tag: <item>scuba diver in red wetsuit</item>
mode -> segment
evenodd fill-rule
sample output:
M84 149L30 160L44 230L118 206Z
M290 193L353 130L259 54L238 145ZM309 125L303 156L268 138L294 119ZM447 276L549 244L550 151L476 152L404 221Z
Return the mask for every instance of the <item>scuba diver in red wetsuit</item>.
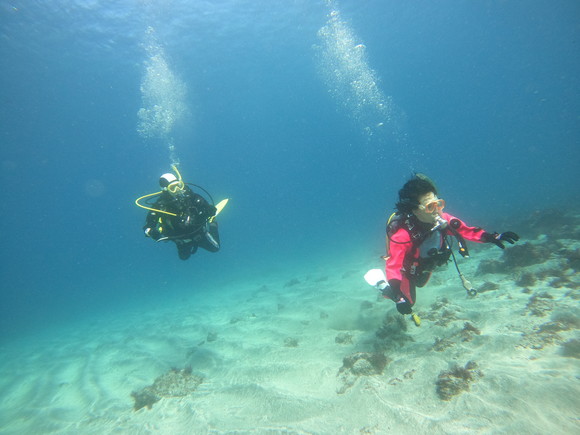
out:
M452 256L467 293L472 297L477 293L460 272L448 238L454 237L458 243L460 255L469 257L465 240L486 243L493 243L502 249L506 248L502 242L514 243L519 240L519 236L513 232L497 233L488 233L481 228L469 226L459 219L442 211L446 201L437 197L437 190L434 183L423 174L417 174L403 186L399 193L399 200L396 205L397 211L392 214L387 224L387 236L386 277L379 268L367 272L365 278L370 284L381 290L384 297L394 301L399 312L404 315L410 314L417 326L421 323L419 317L413 313L412 308L416 301L416 288L425 286L434 269L447 263Z

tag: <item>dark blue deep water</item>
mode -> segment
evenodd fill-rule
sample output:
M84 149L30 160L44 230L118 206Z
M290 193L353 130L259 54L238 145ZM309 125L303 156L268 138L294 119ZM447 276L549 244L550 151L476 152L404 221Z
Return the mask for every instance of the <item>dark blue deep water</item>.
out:
M119 0L71 0L33 1L5 0L0 6L0 124L2 201L0 324L2 341L56 326L187 295L199 297L274 273L291 275L303 269L383 253L385 218L393 206L398 188L416 170L434 177L450 211L473 224L496 230L492 224L543 209L578 204L578 169L580 161L580 3L574 0L456 1L348 0L333 2L306 0ZM217 255L201 251L185 263L179 260L172 245L153 243L141 234L145 211L134 206L135 198L157 190L158 176L168 170L175 157L186 180L206 187L217 200L228 197L232 200L219 219L223 249ZM139 133L140 111L160 102L177 120L154 138ZM146 84L148 68L158 68Z

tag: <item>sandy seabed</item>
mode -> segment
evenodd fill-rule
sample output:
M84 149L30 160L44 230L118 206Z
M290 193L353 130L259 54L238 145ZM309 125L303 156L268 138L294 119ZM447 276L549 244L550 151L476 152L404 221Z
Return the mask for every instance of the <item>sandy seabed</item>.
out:
M182 434L500 434L580 434L579 278L570 255L578 250L580 242L567 240L566 250L551 254L537 263L498 270L496 260L502 261L502 252L491 246L479 247L474 259L459 261L463 272L481 292L474 298L467 297L452 263L435 273L427 287L419 290L415 311L423 318L420 328L396 312L393 303L384 299L362 279L368 268L383 267L378 258L368 258L357 264L323 266L313 272L248 281L228 289L205 293L203 302L192 296L170 305L111 316L33 338L3 345L0 366L0 433L5 434ZM152 404L136 410L132 393L141 391L167 372L190 368L193 375L203 377L202 384L183 395L165 394ZM549 243L543 237L528 242L525 256Z

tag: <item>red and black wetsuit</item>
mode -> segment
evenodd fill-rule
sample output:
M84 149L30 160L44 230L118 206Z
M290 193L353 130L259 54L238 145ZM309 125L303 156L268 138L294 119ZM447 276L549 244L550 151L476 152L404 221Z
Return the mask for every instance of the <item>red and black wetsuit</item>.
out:
M477 242L482 242L483 229L469 226L457 218L447 213L442 213L441 217L450 224L444 229L432 230L434 225L420 222L415 215L398 216L396 226L389 225L388 232L388 251L389 255L386 262L386 276L391 289L386 296L399 303L402 299L412 306L415 302L416 287L423 287L428 280L434 268L447 262L451 253L443 236L456 236L454 232L464 239Z

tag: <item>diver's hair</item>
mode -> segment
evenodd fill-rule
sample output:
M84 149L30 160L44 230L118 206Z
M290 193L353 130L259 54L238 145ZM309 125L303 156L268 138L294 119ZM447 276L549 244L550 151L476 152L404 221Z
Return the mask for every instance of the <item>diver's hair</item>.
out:
M435 183L430 178L423 174L417 173L410 179L409 179L399 191L399 200L396 204L396 207L399 212L404 214L408 214L420 204L418 198L421 196L431 192L437 195L437 189Z

